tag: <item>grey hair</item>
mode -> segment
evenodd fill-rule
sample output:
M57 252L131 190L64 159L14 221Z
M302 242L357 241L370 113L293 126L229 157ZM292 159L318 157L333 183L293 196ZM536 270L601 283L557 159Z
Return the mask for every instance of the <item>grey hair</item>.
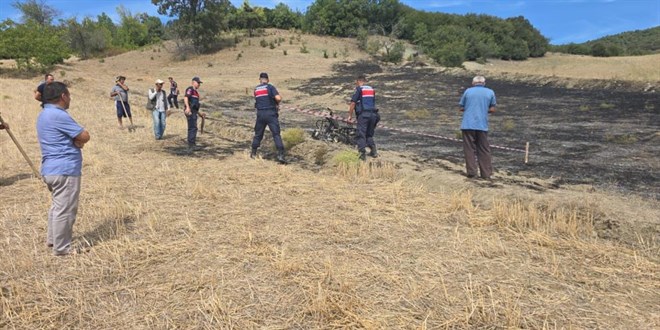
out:
M479 76L475 76L472 81L473 84L485 84L486 80L484 76L478 75Z

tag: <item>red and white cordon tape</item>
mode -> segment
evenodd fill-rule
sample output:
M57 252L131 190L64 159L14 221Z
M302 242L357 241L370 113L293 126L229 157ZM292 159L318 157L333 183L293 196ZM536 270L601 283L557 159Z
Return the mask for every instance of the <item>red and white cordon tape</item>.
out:
M305 109L298 107L284 106L284 105L279 108L281 109L290 110L314 116L327 118L328 117L346 123L351 124L355 124L355 122L349 121L345 118L341 116L335 115L331 116L329 112L325 111L320 111ZM459 139L433 134L421 132L414 131L409 129L405 129L397 128L381 124L378 124L377 127L400 132L429 137L451 141L462 143L463 141ZM491 148L524 153L528 154L528 147L526 147L527 150L502 146L492 145L491 144Z

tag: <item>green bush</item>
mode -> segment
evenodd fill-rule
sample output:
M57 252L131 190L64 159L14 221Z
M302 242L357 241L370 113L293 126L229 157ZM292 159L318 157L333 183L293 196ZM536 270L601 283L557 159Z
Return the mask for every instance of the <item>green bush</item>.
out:
M302 46L300 49L300 52L303 53L309 53L309 51L306 46L306 43L304 42L303 41Z
M290 150L294 146L304 142L305 138L305 133L303 129L299 128L292 128L284 130L281 134L282 139L286 150Z
M335 154L335 155L332 160L334 164L339 165L345 165L349 166L354 165L359 165L361 161L360 162L359 155L355 151L349 150L345 150Z
M269 45L269 44L265 39L261 39L260 42L260 46L265 48L266 47L270 46Z

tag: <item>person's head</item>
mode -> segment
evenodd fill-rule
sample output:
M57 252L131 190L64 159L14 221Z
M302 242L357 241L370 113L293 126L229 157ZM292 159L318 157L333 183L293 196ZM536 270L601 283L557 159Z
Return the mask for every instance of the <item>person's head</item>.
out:
M67 87L64 83L60 82L52 82L44 87L44 94L42 98L45 104L54 104L59 106L64 109L68 109L70 105L71 98Z
M261 74L260 72L259 79L260 83L268 83L269 81L269 77L267 73L266 72L262 72Z
M475 85L479 85L481 86L485 85L486 81L485 77L480 75L476 76L475 76L472 81L472 85L477 86Z
M171 83L173 81L173 77L168 77L168 79Z
M192 86L196 89L198 89L202 83L201 79L197 76L196 76L192 78Z
M161 90L164 83L165 82L160 79L157 79L155 82L156 90Z
M367 80L366 75L362 74L361 74L357 76L356 80L356 84L357 86L361 86L367 82Z
M48 73L46 75L45 73L44 79L47 85L48 84L49 84L53 82L54 80L54 76L52 74Z
M116 79L116 82L122 83L123 85L124 81L125 83L126 77L122 76L118 76Z

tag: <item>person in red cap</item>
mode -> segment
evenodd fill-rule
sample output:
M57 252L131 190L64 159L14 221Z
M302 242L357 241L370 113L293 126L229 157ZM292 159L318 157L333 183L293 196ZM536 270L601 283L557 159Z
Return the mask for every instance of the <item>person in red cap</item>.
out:
M283 100L275 87L269 83L268 73L262 72L259 77L260 83L254 90L255 104L257 115L255 126L255 135L252 142L251 158L255 158L264 134L266 126L268 126L273 137L277 151L277 161L282 164L286 163L284 156L284 147L280 133L280 126L278 118L279 103Z
M199 114L200 102L200 96L198 90L202 82L198 76L192 77L192 85L186 89L184 97L184 112L187 118L188 128L187 140L188 144L188 151L192 151L196 150L197 120Z

